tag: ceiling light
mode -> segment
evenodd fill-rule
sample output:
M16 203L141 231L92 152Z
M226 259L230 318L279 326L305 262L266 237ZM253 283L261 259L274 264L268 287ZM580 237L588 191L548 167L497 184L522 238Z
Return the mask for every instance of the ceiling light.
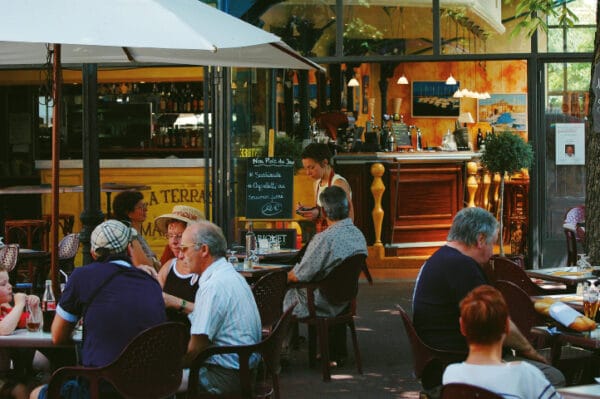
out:
M348 87L356 87L360 86L360 85L357 79L353 77L353 78L350 79L347 84Z
M451 73L450 75L447 79L445 83L448 85L456 85L457 83L457 82L454 77L453 77Z
M397 84L406 85L409 83L408 80L404 74L402 74L402 76L397 80Z

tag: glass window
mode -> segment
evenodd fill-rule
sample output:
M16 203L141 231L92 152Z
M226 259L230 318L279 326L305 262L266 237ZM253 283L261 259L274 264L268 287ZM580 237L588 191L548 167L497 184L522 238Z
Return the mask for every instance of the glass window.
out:
M547 19L548 26L547 43L545 33L540 30L540 51L555 52L594 52L594 40L596 29L596 11L597 5L596 1L590 0L573 0L575 1L565 2L558 7L566 7L577 16L574 26L566 29L559 26L559 20L561 13L561 9L557 8L557 15L550 15Z
M575 117L582 118L586 115L589 104L589 81L591 74L591 64L587 63L550 63L546 65L547 83L547 99L546 108L548 113L554 112L558 112Z

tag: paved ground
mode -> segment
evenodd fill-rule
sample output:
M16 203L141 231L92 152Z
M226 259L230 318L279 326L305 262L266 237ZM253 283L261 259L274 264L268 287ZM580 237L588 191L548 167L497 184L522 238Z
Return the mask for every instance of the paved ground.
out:
M412 377L412 356L401 319L395 309L395 305L399 304L409 311L414 281L376 281L373 286L361 283L358 298L358 306L356 324L363 365L363 375L357 374L353 358L350 339L348 339L348 348L350 359L344 367L333 371L331 383L322 382L320 368L308 369L306 344L302 345L299 350L292 352L289 366L283 370L280 381L282 398L297 399L306 398L418 398L420 384ZM306 330L301 327L300 334L306 337Z

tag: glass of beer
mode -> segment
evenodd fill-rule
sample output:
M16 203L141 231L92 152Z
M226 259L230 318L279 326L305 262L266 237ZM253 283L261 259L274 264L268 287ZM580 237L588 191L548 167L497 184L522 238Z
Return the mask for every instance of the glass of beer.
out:
M35 306L30 306L28 303L27 308L28 314L26 320L26 326L29 332L35 332L39 331L41 326L42 320L42 313L39 305Z
M583 296L584 314L591 319L595 320L599 305L598 298L599 300L599 292L597 288L592 281L585 289Z

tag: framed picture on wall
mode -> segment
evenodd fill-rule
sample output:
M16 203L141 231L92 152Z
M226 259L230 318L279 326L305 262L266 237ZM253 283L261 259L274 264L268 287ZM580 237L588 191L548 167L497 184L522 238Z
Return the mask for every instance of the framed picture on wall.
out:
M368 98L369 94L368 91L370 82L369 81L369 75L363 75L362 78L362 113L367 115L368 111Z
M443 81L412 81L412 117L445 118L458 118L460 111L460 98L453 97L454 92L459 88L459 82L454 85L448 85Z
M493 127L495 131L510 131L527 132L527 97L526 93L495 93L490 95L490 99L478 99L478 122L484 122L488 123Z

